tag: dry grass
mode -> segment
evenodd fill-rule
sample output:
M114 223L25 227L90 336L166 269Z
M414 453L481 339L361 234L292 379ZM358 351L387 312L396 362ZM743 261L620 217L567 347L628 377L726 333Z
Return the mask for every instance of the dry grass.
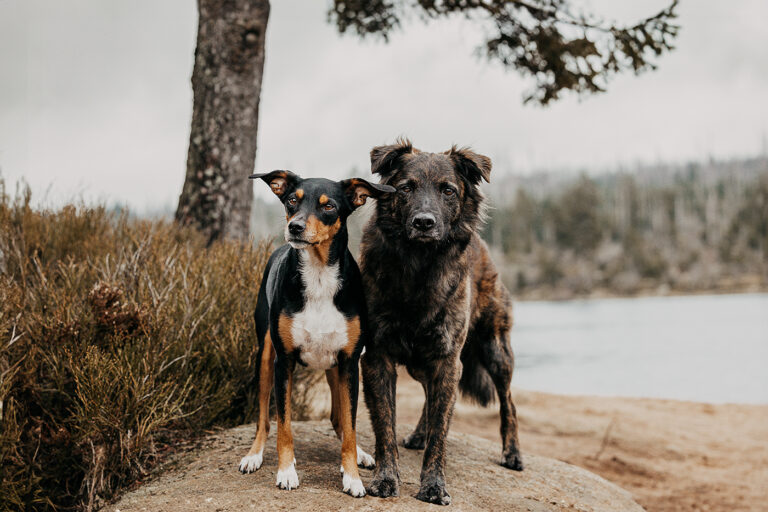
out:
M0 180L0 505L12 509L93 509L142 476L180 439L216 425L232 425L252 420L257 412L255 369L256 347L252 316L262 272L270 251L270 244L217 243L207 249L203 237L167 222L139 220L108 212L104 207L68 206L55 212L31 209L28 192L9 197ZM311 385L318 377L306 374L299 378L296 409L301 416L311 399Z

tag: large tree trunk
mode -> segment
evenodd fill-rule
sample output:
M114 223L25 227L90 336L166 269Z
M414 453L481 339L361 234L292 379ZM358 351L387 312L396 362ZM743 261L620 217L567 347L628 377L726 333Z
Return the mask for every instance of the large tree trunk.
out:
M194 100L186 176L176 214L177 221L183 225L191 225L203 232L210 242L222 238L244 239L248 236L253 190L247 176L252 172L255 159L259 101L264 61L265 38L270 7L268 0L198 0L199 20L196 52L192 81Z

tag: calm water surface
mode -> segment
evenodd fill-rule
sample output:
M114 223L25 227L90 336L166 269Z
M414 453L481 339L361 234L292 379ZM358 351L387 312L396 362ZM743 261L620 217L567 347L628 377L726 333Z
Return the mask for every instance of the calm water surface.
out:
M512 332L512 344L516 357L516 368L512 386L556 393L653 397L712 402L768 403L768 294L732 295L590 300L555 302L515 302L515 326Z

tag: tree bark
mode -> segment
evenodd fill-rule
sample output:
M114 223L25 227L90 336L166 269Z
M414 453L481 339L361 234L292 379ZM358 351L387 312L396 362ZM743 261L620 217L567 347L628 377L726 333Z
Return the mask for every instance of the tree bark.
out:
M186 176L175 217L180 224L197 228L207 236L209 243L221 238L247 239L254 188L246 177L252 172L255 159L259 101L263 71L266 33L270 7L268 0L198 0L199 19L196 51L192 81L194 100Z

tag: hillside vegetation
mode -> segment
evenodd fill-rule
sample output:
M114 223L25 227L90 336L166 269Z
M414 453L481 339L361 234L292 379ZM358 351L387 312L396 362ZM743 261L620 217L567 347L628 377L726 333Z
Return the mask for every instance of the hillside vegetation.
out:
M114 496L118 490L146 476L153 464L189 438L213 426L234 425L253 420L257 403L254 379L256 348L252 315L262 271L270 250L268 244L217 243L207 248L201 236L163 221L138 220L97 207L68 206L56 211L31 209L28 191L11 198L0 181L0 505L3 510L92 509ZM311 398L301 388L317 377L304 373L294 395L299 418Z
M552 175L536 175L529 178L503 181L492 188L490 217L483 235L496 250L504 279L518 298L561 298L594 294L631 295L639 293L679 293L759 290L768 288L768 159L693 164L680 168L659 167L590 177L585 175L570 179Z

